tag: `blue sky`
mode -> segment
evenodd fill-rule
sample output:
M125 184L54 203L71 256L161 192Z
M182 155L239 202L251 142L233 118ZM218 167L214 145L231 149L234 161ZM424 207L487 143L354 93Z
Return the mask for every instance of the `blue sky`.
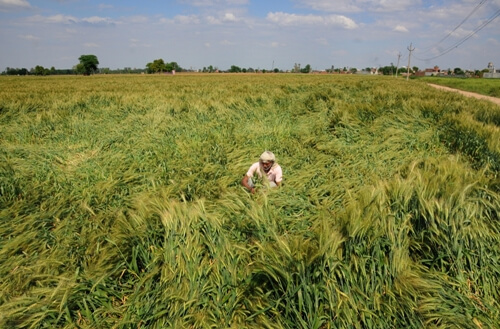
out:
M201 69L210 65L224 70L236 65L242 68L290 70L297 63L321 70L333 67L363 68L392 65L407 66L410 42L415 49L411 58L411 66L422 68L437 66L442 68L483 69L491 62L500 68L500 0L309 0L145 0L141 1L81 0L0 0L0 72L9 67L29 69L39 64L45 67L70 68L78 63L78 57L83 54L97 55L101 67L118 68L144 68L148 62L161 58L168 62L174 61L184 68Z

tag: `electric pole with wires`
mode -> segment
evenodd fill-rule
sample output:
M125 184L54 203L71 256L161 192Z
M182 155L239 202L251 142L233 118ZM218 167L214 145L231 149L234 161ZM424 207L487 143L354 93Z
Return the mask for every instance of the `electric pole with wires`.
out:
M412 50L413 51L415 50L414 46L412 49L412 43L410 43L410 45L407 49L409 50L409 54L407 70L407 81L408 81L410 73L410 62Z
M397 78L399 66L401 56L403 55L399 52L398 55L398 60L396 68L396 76L395 74L396 78Z

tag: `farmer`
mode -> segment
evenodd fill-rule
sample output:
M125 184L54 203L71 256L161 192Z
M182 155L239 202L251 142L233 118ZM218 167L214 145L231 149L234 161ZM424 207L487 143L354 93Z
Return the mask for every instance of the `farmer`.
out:
M263 179L265 185L272 187L280 186L282 179L282 170L280 166L276 162L275 155L269 151L265 151L260 157L259 162L253 163L247 172L242 179L241 183L250 193L255 193L255 183L253 179L254 174L257 173L257 176L261 179Z

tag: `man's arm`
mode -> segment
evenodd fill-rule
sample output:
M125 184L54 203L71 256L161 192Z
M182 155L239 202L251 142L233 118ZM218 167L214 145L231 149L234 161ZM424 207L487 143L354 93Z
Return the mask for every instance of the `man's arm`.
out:
M281 185L282 179L282 168L278 165L275 172L276 176L275 177L275 182L278 187Z
M255 188L251 187L248 182L249 178L248 175L245 174L241 182L241 183L247 190L253 194L254 192L255 194Z

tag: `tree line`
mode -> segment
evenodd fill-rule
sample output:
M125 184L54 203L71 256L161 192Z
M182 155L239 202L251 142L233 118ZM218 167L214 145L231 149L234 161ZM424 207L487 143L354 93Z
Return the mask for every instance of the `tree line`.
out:
M171 73L187 71L178 65L176 61L167 62L160 58L146 64L146 69L127 68L114 70L107 68L98 68L99 62L97 56L92 54L82 55L78 58L79 63L74 66L70 69L56 69L53 65L50 69L39 65L29 70L25 68L14 68L8 67L0 74L5 75L36 75L40 76L53 75L64 75L73 74L90 75L98 73L105 74L128 73L145 73L152 74ZM259 72L264 73L271 72L278 73L283 71L276 68L269 70L264 69L242 68L235 65L231 65L230 69L226 71L219 70L217 67L211 65L197 71L205 73L216 73L220 72L239 73L248 73ZM408 70L404 67L398 68L392 65L375 68L366 67L363 71L372 72L376 69L376 73L384 75L394 75L400 73L407 73ZM332 65L331 69L323 70L328 73L349 73L353 74L359 71L355 68L335 68ZM299 73L310 73L313 71L310 64L302 68L300 64L296 63L292 69L286 72ZM448 75L462 76L466 73L460 68L455 68L454 70L448 69ZM413 66L410 71L414 73L418 72L420 68ZM472 74L479 76L482 71L477 70Z
M29 70L25 68L14 68L8 67L0 74L5 75L37 75L41 76L52 75L66 75L75 74L75 71L72 69L56 69L55 67L47 68L42 67L44 66L37 65L36 67Z

